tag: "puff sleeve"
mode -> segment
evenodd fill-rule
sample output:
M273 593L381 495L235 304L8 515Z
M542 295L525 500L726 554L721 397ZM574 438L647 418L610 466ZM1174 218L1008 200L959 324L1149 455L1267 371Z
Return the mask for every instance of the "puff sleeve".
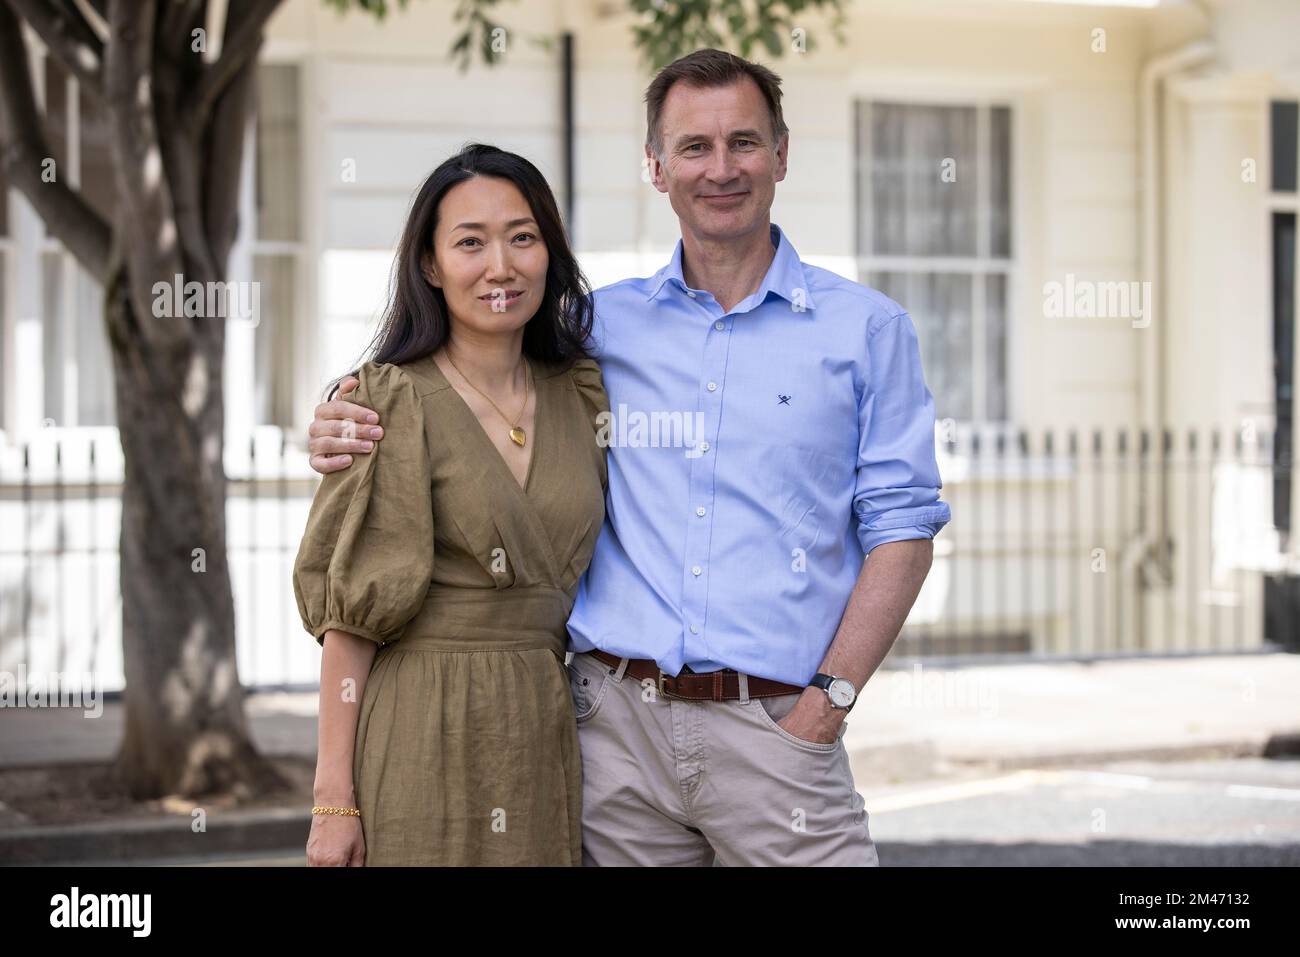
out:
M605 451L608 445L610 414L610 403L603 384L600 367L595 359L585 358L575 362L571 368L570 374L584 410L590 420L600 453L601 489L607 491L607 467L605 461Z
M351 467L324 476L313 501L292 572L294 589L302 623L322 646L326 630L338 629L384 644L394 641L423 605L432 577L434 557L431 469L422 405L413 380L396 365L370 362L358 370L359 385L349 400L377 411L385 434L370 454L354 455Z

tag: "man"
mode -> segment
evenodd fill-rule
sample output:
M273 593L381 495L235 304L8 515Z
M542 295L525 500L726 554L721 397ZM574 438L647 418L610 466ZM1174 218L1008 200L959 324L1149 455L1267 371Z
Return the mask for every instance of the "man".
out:
M769 214L777 185L786 175L789 139L780 104L780 80L771 70L720 51L701 49L663 68L647 89L647 160L654 188L669 195L682 235L671 262L652 277L625 280L595 291L595 347L612 407L607 517L570 617L571 675L583 762L583 855L586 865L876 864L878 859L842 741L846 712L893 644L932 564L932 538L950 519L934 454L934 413L912 321L901 306L880 293L803 263ZM351 452L366 452L367 409L337 400L318 407L309 445L317 472L346 467ZM634 425L673 422L670 442Z

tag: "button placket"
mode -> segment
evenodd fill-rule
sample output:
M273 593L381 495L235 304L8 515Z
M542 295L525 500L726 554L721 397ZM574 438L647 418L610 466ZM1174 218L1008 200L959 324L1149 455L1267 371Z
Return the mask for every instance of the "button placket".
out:
M710 332L706 337L696 405L705 423L705 437L697 436L690 464L689 487L690 496L696 503L694 519L688 522L684 559L682 615L686 634L685 655L687 660L710 658L702 626L707 620L707 571L712 528L712 501L715 487L716 453L710 454L719 426L723 383L730 337ZM714 312L713 331L724 332L729 329L728 323ZM699 301L707 309L711 304Z

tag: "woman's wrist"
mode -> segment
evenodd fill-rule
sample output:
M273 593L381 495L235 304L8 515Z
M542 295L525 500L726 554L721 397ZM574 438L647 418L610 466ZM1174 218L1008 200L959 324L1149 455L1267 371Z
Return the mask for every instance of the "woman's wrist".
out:
M344 807L356 807L354 788L351 781L344 782L340 781L318 780L313 786L313 800L316 805Z

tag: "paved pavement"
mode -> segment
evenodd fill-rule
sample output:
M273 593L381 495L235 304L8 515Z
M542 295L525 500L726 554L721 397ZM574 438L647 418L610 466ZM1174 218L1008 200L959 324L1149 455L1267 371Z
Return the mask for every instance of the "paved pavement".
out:
M942 668L924 666L876 673L849 717L845 740L854 758L855 775L865 783L931 775L961 764L1015 768L1129 758L1260 755L1272 749L1300 747L1300 655L1265 654L1069 663L1002 665Z
M1170 757L1214 753L1241 755L1260 754L1272 742L1300 736L1300 654L1251 654L1247 655L1068 663L1010 664L942 668L921 665L876 673L849 717L845 740L859 769L872 778L925 776L949 763L1012 767L1124 757ZM0 708L0 767L105 760L113 755L122 735L122 702L104 701L102 715L90 718L79 709ZM256 744L266 753L311 756L316 752L316 691L251 693L246 706Z
M887 814L890 788L969 781L982 777L1008 781L1017 769L1096 768L1113 761L1184 761L1300 754L1300 655L1251 654L1232 656L1116 660L1088 663L1000 664L943 668L926 665L878 672L850 716L845 737L859 786L879 815ZM97 718L75 709L0 708L0 768L109 759L114 754L122 732L122 703L109 701ZM251 694L246 705L254 739L265 754L309 756L315 755L317 693L309 692ZM280 812L270 812L258 826L267 841L281 840L290 824ZM230 834L221 852L237 855L259 847L256 834ZM123 840L106 835L102 824L87 832L94 848L117 854ZM65 860L76 845L77 832L51 832L51 843ZM40 854L39 835L26 834L23 857ZM966 783L961 787L988 788L988 784Z

